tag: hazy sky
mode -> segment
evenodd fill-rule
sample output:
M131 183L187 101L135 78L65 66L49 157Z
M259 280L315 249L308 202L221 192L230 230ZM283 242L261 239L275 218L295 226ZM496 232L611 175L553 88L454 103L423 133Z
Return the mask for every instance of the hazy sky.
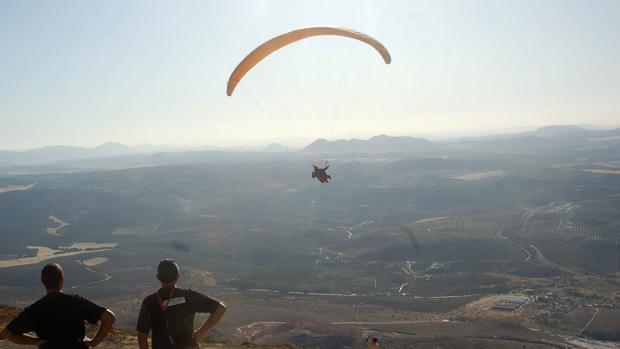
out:
M0 0L0 149L21 149L51 144L92 145L114 140L128 144L155 143L229 145L271 140L364 137L381 133L398 135L479 130L557 124L620 124L620 1L517 0L511 1L409 1L335 1L262 1L48 1ZM240 60L261 42L295 28L314 25L346 26L370 34L384 43L393 57L392 65L384 65L379 55L368 46L353 40L334 37L313 38L289 46L264 60L242 80L232 97L225 96L227 78Z

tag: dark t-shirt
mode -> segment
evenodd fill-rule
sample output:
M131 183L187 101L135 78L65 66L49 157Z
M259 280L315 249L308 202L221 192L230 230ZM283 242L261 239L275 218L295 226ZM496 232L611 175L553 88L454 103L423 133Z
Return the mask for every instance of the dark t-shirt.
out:
M197 343L193 339L193 325L195 313L214 313L220 305L218 301L193 290L189 289L176 288L170 300L170 292L171 288L162 288L157 292L145 298L142 304L137 325L137 331L147 333L152 330L152 345L153 349L178 349L190 347L197 347ZM157 297L158 292L164 304L169 303L165 314Z
M94 324L100 320L102 314L106 309L80 296L54 292L47 295L25 309L12 321L7 325L7 329L14 335L21 335L28 332L34 331L40 339L47 340L47 349L65 349L84 348L82 342L85 335L84 320Z

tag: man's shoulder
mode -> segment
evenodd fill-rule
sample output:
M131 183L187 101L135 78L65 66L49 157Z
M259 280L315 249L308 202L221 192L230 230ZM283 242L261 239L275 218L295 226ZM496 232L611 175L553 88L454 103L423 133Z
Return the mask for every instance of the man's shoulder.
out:
M191 294L195 294L199 293L199 292L189 288L178 288L178 289L181 293L182 294L186 294L184 295Z
M72 302L77 303L86 301L87 302L92 302L91 300L85 297L78 294L59 293L58 292L53 300L56 301L58 300L68 302Z
M47 294L36 301L29 306L24 309L24 312L31 312L46 311L46 309L62 307L67 310L72 309L71 304L77 303L81 299L85 299L79 295L67 294L60 292ZM69 308L65 308L63 307L69 306Z
M201 292L188 288L183 288L181 292L180 291L179 296L183 296L189 298L201 297L205 297L208 295L206 295Z
M56 304L59 302L67 301L71 301L79 299L79 296L71 294L67 294L62 292L57 292L53 293L49 293L42 297L31 305L31 307L36 307L51 303Z
M174 297L189 297L197 295L201 295L203 294L199 292L192 289L183 287L179 287L177 286L174 291ZM157 297L157 293L153 294L154 297Z
M43 305L49 301L48 299L48 295L45 295L34 302L30 305L23 309L25 310L34 309L39 307Z
M157 292L155 292L148 295L144 298L142 302L143 304L147 304L155 301L156 303L157 301Z
M77 300L86 299L86 298L80 295L76 294L64 293L64 292L62 293L58 293L57 295L62 298L70 300Z
M174 295L173 296L174 298L181 297L186 297L207 296L202 293L198 291L188 288L180 287L176 287L174 291ZM160 291L158 291L151 294L150 294L143 299L142 303L158 302L158 292Z
M189 301L202 303L207 302L214 304L223 304L219 299L210 295L206 294L202 292L191 289L186 289L186 292L185 297L190 300Z

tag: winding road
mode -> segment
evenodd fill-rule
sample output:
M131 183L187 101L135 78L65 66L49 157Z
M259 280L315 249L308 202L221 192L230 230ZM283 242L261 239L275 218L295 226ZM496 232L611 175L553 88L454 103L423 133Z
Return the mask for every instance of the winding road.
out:
M545 258L545 257L539 249L532 244L529 246L531 247L535 250L537 259L544 265L548 266L548 267L563 271L574 275L581 275L583 274L576 271L575 271L556 263L552 262Z
M90 286L108 281L113 278L112 277L112 276L106 273L99 271L93 269L89 267L85 267L85 269L89 271L98 275L102 276L102 279L89 282L72 286L71 289L75 289L81 287L85 287Z
M581 336L583 332L587 329L594 320L596 316L599 312L599 310L601 309L597 308L596 309L589 321L586 324L580 331L578 331L577 335L580 336Z

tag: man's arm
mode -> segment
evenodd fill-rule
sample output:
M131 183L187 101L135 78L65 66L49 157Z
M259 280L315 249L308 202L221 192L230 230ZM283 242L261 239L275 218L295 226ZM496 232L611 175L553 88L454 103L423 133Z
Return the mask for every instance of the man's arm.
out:
M149 347L148 341L149 333L151 330L151 318L149 308L147 304L148 296L142 303L137 323L136 329L138 333L138 341L139 349L148 349Z
M149 333L142 332L138 332L138 341L139 349L148 349L148 339Z
M97 333L93 339L84 341L84 343L89 347L95 347L101 343L106 337L110 331L113 325L116 320L115 314L110 310L106 309L101 315L100 319L101 323Z
M15 344L24 345L33 345L37 346L46 342L46 341L39 338L23 334L19 335L14 335L6 328L4 328L1 333L3 338Z
M220 303L216 310L210 314L209 318L205 322L201 327L194 332L193 336L196 341L199 342L209 329L215 326L221 319L227 309L224 304Z

